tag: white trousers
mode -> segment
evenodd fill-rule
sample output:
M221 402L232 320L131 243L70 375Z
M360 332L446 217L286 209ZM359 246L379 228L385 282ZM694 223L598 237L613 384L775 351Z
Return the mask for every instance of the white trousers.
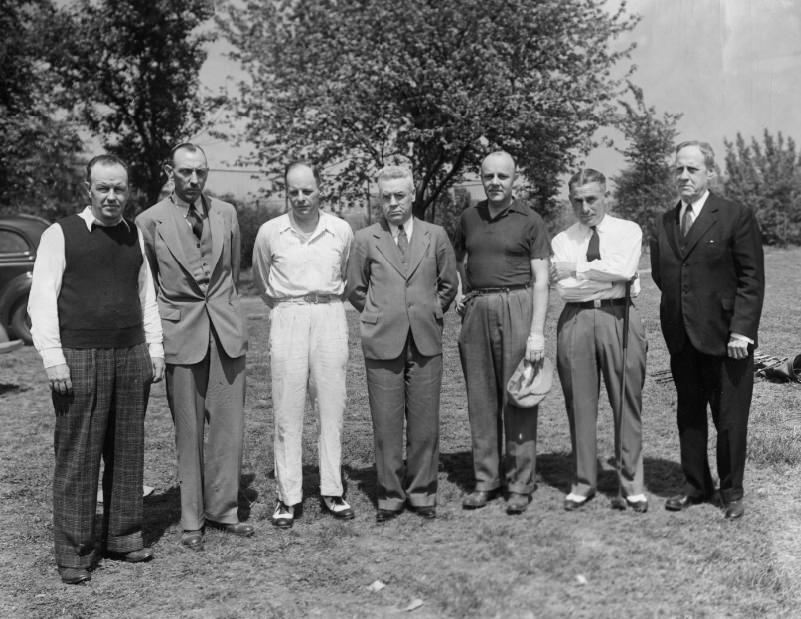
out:
M302 440L303 422L308 390L313 407L318 410L320 419L318 439L320 490L322 495L343 495L341 475L341 437L346 397L346 371L348 356L348 335L344 304L339 301L318 304L287 302L280 303L273 308L270 315L270 351L274 424L274 451L278 498L287 505L299 504L302 499Z

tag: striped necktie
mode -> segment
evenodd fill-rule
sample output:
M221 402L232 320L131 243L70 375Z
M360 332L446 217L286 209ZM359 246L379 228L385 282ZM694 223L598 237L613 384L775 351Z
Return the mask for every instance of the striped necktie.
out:
M198 211L194 202L189 205L187 216L187 220L190 224L193 232L197 239L201 239L203 231L203 219Z

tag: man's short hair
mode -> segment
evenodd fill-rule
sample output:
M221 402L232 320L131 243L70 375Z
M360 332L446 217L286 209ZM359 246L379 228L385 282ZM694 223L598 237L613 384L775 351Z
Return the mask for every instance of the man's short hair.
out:
M592 183L598 183L606 190L606 178L604 174L592 168L585 168L580 170L571 177L568 182L568 187L569 191L576 187L577 187Z
M321 175L318 168L311 160L305 159L300 159L289 162L285 167L284 174L284 181L286 185L286 180L290 171L297 167L308 167L312 172L316 183L319 189L321 185Z
M200 152L204 158L207 158L204 150L199 146L193 143L189 142L183 142L176 145L171 149L166 162L170 165L174 165L174 160L176 153L180 150L186 150L193 153Z
M380 181L385 180L403 179L407 180L410 192L414 193L414 181L412 171L407 167L395 165L389 165L382 168L378 173L376 177L376 181L379 191L379 195L381 195L381 186Z
M94 157L86 164L86 181L91 183L91 174L92 168L96 165L109 166L118 165L124 168L127 176L128 172L128 167L127 163L117 156L112 154L102 154Z
M482 159L479 168L479 173L483 167L484 162L491 156L503 156L507 157L512 161L515 172L517 175L517 163L515 159L509 152L502 150L498 150L489 153Z
M676 156L679 151L686 147L695 146L699 148L703 156L705 165L708 171L715 171L715 154L711 145L707 142L696 140L686 140L677 145L675 152Z

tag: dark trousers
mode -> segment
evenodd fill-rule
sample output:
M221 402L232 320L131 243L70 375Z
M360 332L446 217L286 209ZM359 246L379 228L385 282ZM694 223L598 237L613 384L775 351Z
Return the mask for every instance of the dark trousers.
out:
M186 365L166 364L166 382L168 402L174 420L178 471L181 488L181 525L184 530L201 530L207 518L222 523L232 524L238 522L237 512L244 429L245 357L231 358L227 356L212 329L209 350L202 362Z
M374 431L375 453L378 484L378 505L379 509L400 510L406 501L415 507L436 505L439 450L439 410L442 373L442 355L424 356L419 353L410 332L403 351L399 357L389 360L365 359L368 390ZM406 464L404 472L403 451L403 433L404 419L406 423Z
M597 420L600 380L602 374L612 408L615 427L615 453L619 474L619 484L625 496L641 494L644 490L641 419L642 389L645 380L647 344L643 327L636 309L632 305L630 312L628 348L626 358L626 389L622 409L620 405L620 375L623 359L622 342L625 307L581 308L567 304L560 315L557 328L557 366L565 398L572 443L572 475L570 492L584 496L595 492L597 481Z
M102 485L104 513L101 541L109 551L128 552L142 548L142 502L144 417L152 374L151 362L146 346L142 344L130 348L118 349L63 349L74 391L70 396L53 395L56 418L54 439L55 453L55 470L53 484L53 514L56 563L63 567L90 567L93 561L95 516L100 458L105 462Z
M536 453L537 407L526 409L515 407L508 402L506 384L524 355L532 317L532 293L529 288L506 292L481 295L471 298L467 304L459 339L460 356L467 389L468 413L470 420L476 491L493 491L501 486L504 433L506 445L505 485L510 492L529 494L533 491Z
M677 419L680 442L681 463L686 481L684 490L687 494L709 496L714 490L707 455L708 426L707 419L707 403L710 408L717 435L717 462L721 497L726 503L742 498L746 452L747 426L753 387L753 352L750 348L748 357L742 360L702 354L688 343L681 352L671 356L671 368L677 391Z

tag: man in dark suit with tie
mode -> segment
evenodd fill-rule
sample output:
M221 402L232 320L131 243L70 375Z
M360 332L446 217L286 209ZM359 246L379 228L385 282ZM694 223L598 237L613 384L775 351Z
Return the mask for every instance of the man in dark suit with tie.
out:
M360 327L375 440L375 452L378 481L378 523L396 517L407 503L422 518L435 519L439 446L439 407L442 372L442 343L443 315L456 295L457 278L454 252L443 228L412 217L414 185L410 170L390 165L380 171L377 180L384 220L356 233L348 267L346 295L360 313ZM406 468L403 462L403 432L404 418L406 422Z
M174 186L173 193L138 216L136 222L143 234L147 256L156 284L158 305L164 333L167 395L175 426L179 478L181 486L181 542L187 549L202 550L204 525L213 526L239 536L253 535L253 526L238 521L237 510L244 423L245 357L247 338L237 287L240 261L240 234L234 206L202 194L209 170L203 149L191 143L183 143L174 148L164 169Z
M696 141L680 143L676 151L675 174L681 202L661 216L651 248L652 276L662 293L660 309L661 326L671 357L671 369L677 391L677 415L682 465L685 481L682 493L667 500L666 510L678 511L711 498L714 489L707 457L707 403L710 407L717 432L717 467L720 480L720 495L726 519L734 519L743 516L743 479L745 466L747 425L753 386L753 357L764 293L764 267L760 231L752 210L709 192L709 184L715 173L714 152L708 143Z

